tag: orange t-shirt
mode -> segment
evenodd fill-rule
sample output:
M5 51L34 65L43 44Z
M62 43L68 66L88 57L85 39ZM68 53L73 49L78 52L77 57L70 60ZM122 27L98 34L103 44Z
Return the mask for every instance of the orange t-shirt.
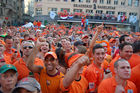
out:
M41 88L42 93L61 93L60 90L60 82L61 78L65 77L64 76L61 72L57 71L59 72L57 73L56 74L52 76L53 75L48 75L45 68L41 70L39 84L40 82Z
M12 62L11 61L11 57L9 56L4 55L4 59L6 64L11 64Z
M74 80L70 86L66 89L67 88L64 88L63 84L63 80L64 78L61 79L60 86L62 92L64 92L68 93L66 92L71 93L86 93L88 87L88 83L84 76L81 75L81 76L80 80Z
M89 85L88 89L89 87L88 92L95 92L95 90L99 85L100 83L103 79L104 72L103 68L100 69L93 63L89 65L84 73L84 75L88 82L88 87Z
M135 67L136 65L140 64L140 56L136 54L133 54L129 60L129 62L131 66L131 68Z
M112 75L115 75L114 68L114 63L121 57L118 55L110 62L109 67L110 65L110 70L112 73Z
M4 57L8 58L9 59L5 59L10 62L7 63L14 64L15 61L16 63L16 59L13 59L13 61L11 61L11 58L13 54L13 53L17 50L12 48L12 53L8 53L5 49L4 53ZM17 51L18 54L16 58L20 58L20 53ZM8 57L8 56L9 56L10 57Z
M115 93L115 88L116 90L117 83L114 76L113 77L103 80L100 84L98 88L98 93ZM125 93L137 93L137 89L134 83L128 80L127 81L127 85L125 87Z
M136 86L138 90L138 93L140 93L140 71L139 73L140 69L140 64L138 65L133 68L132 69L131 74L131 78L130 79Z
M17 69L18 73L18 80L20 80L25 77L29 76L30 71L31 72L26 65L27 64L23 61L22 57L21 59L13 64ZM40 66L44 67L44 64L42 60L38 58L35 58L35 60L34 64ZM38 80L38 79L37 78L37 80Z

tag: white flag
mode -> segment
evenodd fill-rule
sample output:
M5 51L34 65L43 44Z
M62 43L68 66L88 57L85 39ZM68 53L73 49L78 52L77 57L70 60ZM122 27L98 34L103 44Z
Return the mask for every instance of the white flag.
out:
M117 18L117 22L119 22L121 18L121 17L120 13Z
M50 18L53 19L55 18L56 14L54 11L50 11Z
M133 19L133 15L130 15L129 19L129 23L132 23Z
M134 16L133 21L133 23L136 23L137 21L137 16Z

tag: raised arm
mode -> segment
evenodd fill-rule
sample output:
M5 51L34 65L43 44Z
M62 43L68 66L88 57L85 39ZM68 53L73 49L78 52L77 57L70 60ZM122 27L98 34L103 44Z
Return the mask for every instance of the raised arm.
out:
M74 80L75 80L78 73L81 68L85 65L89 64L89 60L88 56L83 56L78 59L77 60L71 67L69 71L68 71L64 77L63 81L62 81L64 88L68 88Z
M35 59L38 52L37 46L35 46L27 61L27 65L28 69L32 71L32 72L39 73L42 71L40 70L44 68L42 66L38 66L34 64Z
M90 51L86 51L90 53L87 53L90 59L92 52L92 50L96 42L96 40L99 34L103 29L103 22L102 25L98 26L97 29L97 30L90 43L89 50Z

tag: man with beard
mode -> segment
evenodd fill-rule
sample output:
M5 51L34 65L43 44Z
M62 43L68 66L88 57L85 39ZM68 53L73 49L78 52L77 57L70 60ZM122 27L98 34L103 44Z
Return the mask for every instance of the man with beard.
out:
M11 93L13 88L15 87L17 80L17 76L18 76L16 67L12 65L8 64L3 65L0 69L0 85L1 85L0 89L0 93Z
M104 80L101 82L98 88L98 93L137 93L137 91L136 87L134 83L128 80L129 79L131 74L131 70L130 65L127 60L123 59L121 59L117 60L114 64L114 68L115 76L112 77Z
M56 69L58 68L56 68L58 60L57 59L57 55L53 52L47 52L44 57L44 62L45 66L44 68L39 66L34 65L34 60L36 56L37 52L38 54L38 50L37 46L36 46L33 51L29 58L28 59L28 67L32 72L39 73L40 75L39 84L40 82L41 88L42 93L59 93L60 91L60 83L59 85L60 80L63 76L63 74Z

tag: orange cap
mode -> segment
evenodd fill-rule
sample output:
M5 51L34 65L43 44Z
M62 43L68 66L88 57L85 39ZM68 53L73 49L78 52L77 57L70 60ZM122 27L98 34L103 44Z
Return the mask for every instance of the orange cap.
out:
M112 38L109 40L110 43L114 41L116 41L116 39Z
M69 67L75 62L76 62L77 59L85 55L83 54L75 54L77 55L73 55L68 61L68 67Z
M45 54L45 58L49 55L53 56L56 60L57 58L57 54L56 56L55 52L48 52Z

